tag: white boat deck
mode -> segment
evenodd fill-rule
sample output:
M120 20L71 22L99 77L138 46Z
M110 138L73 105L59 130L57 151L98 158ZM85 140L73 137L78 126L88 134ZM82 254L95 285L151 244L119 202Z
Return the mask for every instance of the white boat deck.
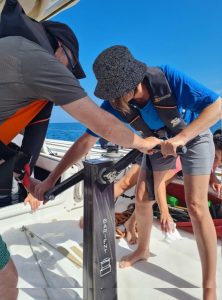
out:
M12 226L4 232L3 236L8 245L14 261L18 269L19 275L19 282L18 286L20 290L18 300L30 300L61 299L65 300L78 299L83 299L83 288L82 276L83 278L82 259L83 233L78 225L78 221L82 213L82 208L80 207L48 218L41 217L41 211L33 214L32 222L27 225L23 223L29 231L22 231L20 226ZM159 227L158 223L154 220L151 242L151 256L148 261L142 261L137 263L132 267L125 269L121 269L117 267L118 289L118 300L133 299L169 299L192 300L201 299L202 291L200 287L201 279L201 273L200 264L195 242L192 234L181 232L183 239L169 243L165 241ZM135 246L128 246L124 239L116 240L117 265L121 257L129 253L135 249ZM217 277L219 283L222 276L221 251L221 245L218 241L218 269ZM218 289L218 299L222 299L222 291Z

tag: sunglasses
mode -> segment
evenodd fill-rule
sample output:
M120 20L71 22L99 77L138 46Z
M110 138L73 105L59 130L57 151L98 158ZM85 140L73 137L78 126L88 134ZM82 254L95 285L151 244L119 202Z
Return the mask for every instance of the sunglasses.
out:
M71 72L73 72L75 68L76 64L77 63L74 63L72 58L70 56L67 50L64 46L65 45L61 45L62 48L67 58L68 62L68 70L69 68Z

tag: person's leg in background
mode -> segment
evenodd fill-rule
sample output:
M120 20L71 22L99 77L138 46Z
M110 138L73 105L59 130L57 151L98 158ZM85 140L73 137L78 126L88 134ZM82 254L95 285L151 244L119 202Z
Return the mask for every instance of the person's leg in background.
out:
M167 171L155 171L154 174L154 184L155 194L156 200L160 210L160 219L161 227L162 231L169 232L172 230L172 226L173 220L169 212L167 201L166 186L174 179L175 175L175 171L173 170L169 170Z
M132 166L123 177L114 184L114 196L116 200L121 194L122 194L129 189L136 185L140 169L140 165L136 163L132 165ZM126 230L126 238L127 242L131 244L135 244L137 241L138 235L136 229L136 223L135 210L130 217L124 224L124 226Z
M137 226L138 232L139 233L138 240L138 246L136 250L132 253L123 257L122 258L119 265L121 269L122 268L128 267L132 265L136 262L140 260L147 260L149 256L149 245L152 226L153 220L153 213L152 206L154 201L148 199L147 182L147 172L146 157L144 156L138 179L136 190L136 205L135 209Z
M165 170L155 171L153 173L154 178L154 182L155 198L158 204L160 211L160 219L161 227L162 231L168 232L172 231L172 226L173 220L169 212L169 210L167 202L167 189L166 191L167 186L175 177L178 172L181 171L181 166L180 159L179 157L175 158L171 157L172 158L165 159L165 165L162 157L162 166L163 164Z
M114 196L116 200L122 193L123 193L129 189L136 185L139 173L140 167L141 166L137 164L133 164L131 168L127 171L125 175L118 180L114 185Z
M132 166L126 173L126 174L117 181L114 185L114 196L115 200L123 193L134 186L135 186L138 178L140 168L139 164L136 163L132 165ZM126 230L126 238L128 242L132 244L136 243L137 239L137 233L135 227L136 224L135 211L134 211L130 218L124 223L124 226ZM79 224L80 228L83 228L83 217L81 217L79 221Z

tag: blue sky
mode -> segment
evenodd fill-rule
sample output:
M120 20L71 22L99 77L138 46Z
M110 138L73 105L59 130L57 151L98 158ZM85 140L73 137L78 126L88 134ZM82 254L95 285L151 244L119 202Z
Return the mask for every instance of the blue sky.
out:
M151 66L166 64L170 64L194 78L222 95L222 37L221 22L222 0L147 0L114 0L110 1L106 0L81 0L78 4L72 8L57 15L54 19L68 24L74 31L78 38L80 46L80 61L87 75L86 79L81 80L81 84L85 89L90 97L99 105L102 102L94 96L93 93L96 82L92 69L92 65L94 60L99 53L106 48L113 45L126 45L137 58ZM73 119L57 107L54 110L51 122L72 122Z

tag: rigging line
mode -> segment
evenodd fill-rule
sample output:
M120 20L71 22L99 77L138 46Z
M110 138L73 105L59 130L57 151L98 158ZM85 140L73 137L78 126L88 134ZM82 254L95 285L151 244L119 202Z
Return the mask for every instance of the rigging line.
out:
M78 259L73 259L72 255L69 253L67 249L66 249L68 253L64 254L64 251L60 251L63 249L59 248L58 248L54 246L50 243L39 236L33 232L25 226L23 226L22 229L24 231L26 231L30 233L30 235L36 237L41 241L50 247L55 250L66 258L68 259L78 267L82 268L82 263L77 260ZM62 270L61 271L62 273ZM67 277L67 274L66 275Z
M50 288L49 284L45 275L41 266L39 262L39 260L34 250L30 241L30 239L27 233L27 229L24 225L21 229L25 234L27 240L32 252L34 257L36 261L40 271L46 283L47 288ZM47 299L51 300L50 299L50 298L46 288L44 288L45 293L47 297Z

